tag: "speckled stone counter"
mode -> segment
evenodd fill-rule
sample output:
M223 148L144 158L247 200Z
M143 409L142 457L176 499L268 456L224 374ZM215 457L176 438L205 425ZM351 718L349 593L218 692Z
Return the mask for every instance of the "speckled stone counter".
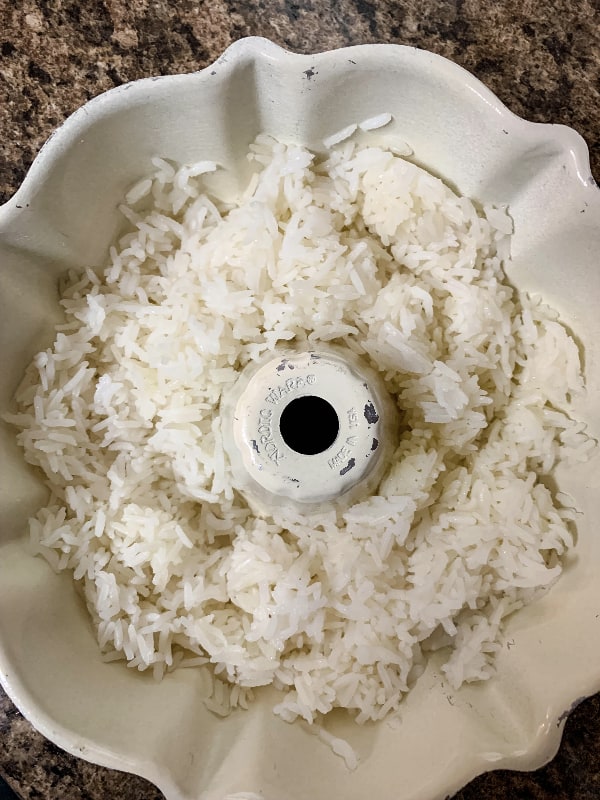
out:
M242 36L261 35L295 51L312 52L354 44L377 42L403 43L429 49L457 61L482 79L513 111L531 120L559 122L575 128L589 143L593 175L600 180L600 7L597 0L511 0L491 2L477 0L108 0L0 0L0 202L7 200L17 188L44 140L66 117L89 98L124 82L147 76L192 71L208 65L229 44ZM67 755L34 731L0 690L0 773L21 798L44 800L158 800L163 795L142 779L97 767ZM476 779L457 795L457 800L494 799L537 800L597 800L600 796L600 695L585 701L569 718L560 752L550 764L534 773L495 772Z

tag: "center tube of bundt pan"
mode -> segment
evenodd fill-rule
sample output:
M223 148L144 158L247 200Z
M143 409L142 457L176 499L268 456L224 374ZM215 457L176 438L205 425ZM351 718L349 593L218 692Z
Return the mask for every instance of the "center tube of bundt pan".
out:
M257 363L250 363L241 373L232 391L224 397L221 411L224 443L231 464L235 488L242 493L256 512L267 515L275 509L292 508L300 512L309 513L331 505L346 505L372 493L380 481L396 444L397 410L379 375L353 353L337 348L298 351L284 351L270 354Z

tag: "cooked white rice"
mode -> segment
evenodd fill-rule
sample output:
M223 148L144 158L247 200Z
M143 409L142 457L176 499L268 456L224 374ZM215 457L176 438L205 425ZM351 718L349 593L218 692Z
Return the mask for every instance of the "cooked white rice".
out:
M452 687L491 676L503 619L557 579L562 555L572 543L572 510L562 507L539 477L551 472L561 454L584 459L591 443L566 413L572 393L582 390L577 347L548 307L514 292L503 273L512 225L506 209L480 208L423 170L387 150L346 140L320 161L304 148L259 137L249 154L256 171L245 192L232 203L220 197L217 165L207 162L177 168L157 158L153 178L142 180L128 192L130 230L111 251L107 267L69 275L62 296L66 318L52 347L37 355L18 394L19 413L12 416L28 461L44 470L52 498L31 522L31 540L56 570L70 570L82 587L105 657L160 676L182 665L202 670L207 705L220 714L250 701L252 688L272 683L284 692L275 710L285 720L314 719L338 706L353 711L358 722L381 719L397 708L421 670L428 651L448 645L444 674ZM246 364L278 346L335 341L362 356L381 373L402 414L402 430L394 460L376 495L345 510L328 507L312 518L288 512L258 519L235 489L222 443L219 412L220 398ZM330 137L330 145L352 135L355 126ZM361 127L378 127L390 120L382 114ZM352 763L343 740L329 742Z

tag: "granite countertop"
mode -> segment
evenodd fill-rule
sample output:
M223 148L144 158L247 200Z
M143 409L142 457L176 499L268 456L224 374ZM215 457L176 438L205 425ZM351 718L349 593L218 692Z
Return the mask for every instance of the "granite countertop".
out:
M589 143L593 175L600 180L600 9L597 0L498 0L494 3L475 0L127 0L0 0L0 203L9 198L21 182L34 156L53 129L86 100L118 84L146 76L187 72L206 66L237 38L259 34L295 51L312 52L354 44L377 42L403 43L425 48L451 58L476 74L515 112L531 120L559 122L575 128ZM21 798L47 800L159 800L163 795L142 779L97 767L65 754L34 731L0 690L0 774ZM597 800L600 796L600 698L599 694L581 704L568 721L559 755L548 765L534 773L494 772L476 779L456 796L456 800L483 798L520 798L524 800Z

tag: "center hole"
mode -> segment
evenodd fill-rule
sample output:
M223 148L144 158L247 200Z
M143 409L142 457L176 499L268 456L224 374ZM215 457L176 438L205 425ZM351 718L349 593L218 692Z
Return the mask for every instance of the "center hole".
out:
M339 423L337 413L330 403L320 397L310 395L297 398L291 401L284 410L281 416L279 425L281 435L285 443L294 451L301 454L312 455L324 452L332 445L338 435Z

